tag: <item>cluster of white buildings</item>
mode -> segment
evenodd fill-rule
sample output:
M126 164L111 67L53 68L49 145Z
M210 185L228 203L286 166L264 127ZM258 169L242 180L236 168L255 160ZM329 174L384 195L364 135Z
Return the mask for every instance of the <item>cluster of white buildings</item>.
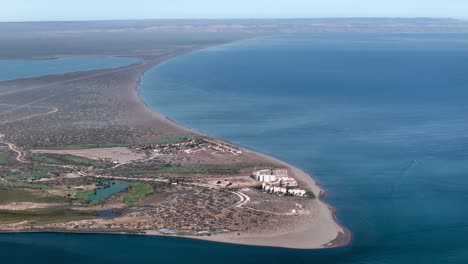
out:
M258 170L253 172L252 177L257 181L262 182L262 190L269 193L283 195L302 196L306 196L306 190L299 188L297 188L298 182L293 178L288 176L288 172L287 169L264 169Z
M264 191L268 193L282 195L301 196L301 197L306 195L306 191L304 189L298 188L290 188L279 186L277 186L263 182L262 185L262 191Z
M212 150L218 151L221 152L229 152L233 154L242 154L242 151L238 148L227 144L221 143L218 142L211 139L205 138L201 140Z
M263 170L258 170L253 172L253 178L258 181L267 182L274 182L281 178L288 178L288 171L285 169L261 169Z
M170 144L146 145L134 147L135 150L147 150L151 149L155 152L161 154L191 154L203 151L209 150L217 152L229 152L236 155L238 154L242 154L241 150L233 146L220 142L206 138L197 138L195 139L190 139L182 142Z

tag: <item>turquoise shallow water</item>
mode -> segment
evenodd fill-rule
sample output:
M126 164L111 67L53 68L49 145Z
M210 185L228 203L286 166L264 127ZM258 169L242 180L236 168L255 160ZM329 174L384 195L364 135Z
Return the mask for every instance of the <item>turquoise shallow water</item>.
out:
M71 72L94 70L99 69L114 68L128 65L139 62L140 60L135 58L119 57L85 57L83 58L65 58L45 60L0 60L0 81L9 80L55 74L61 74Z
M339 220L353 232L353 243L345 248L315 251L292 250L239 246L172 238L100 235L31 234L0 235L0 256L11 263L28 263L42 259L49 263L293 263L468 263L468 211L465 203L468 197L468 44L468 35L340 35L297 37L260 39L216 47L182 56L162 64L147 73L142 80L141 95L151 107L188 126L283 159L315 175L329 193L326 201L336 207Z
M95 193L90 195L89 198L91 202L96 202L96 203L113 195L123 191L129 188L129 185L125 183L117 182L112 182L104 181L100 183L103 185L102 188L98 188Z

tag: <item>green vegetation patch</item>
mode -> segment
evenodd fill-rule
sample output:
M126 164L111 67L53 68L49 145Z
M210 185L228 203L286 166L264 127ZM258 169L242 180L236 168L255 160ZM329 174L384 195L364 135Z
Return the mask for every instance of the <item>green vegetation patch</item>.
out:
M123 198L123 202L130 204L134 204L139 202L146 196L153 193L154 191L153 187L151 185L139 182L131 182L133 183L128 183L130 187L130 193L126 196Z
M33 224L44 224L60 222L66 222L94 218L93 214L89 212L85 212L54 208L46 208L48 209L28 210L20 211L0 210L0 223L2 224L19 222L24 221L29 221Z
M49 163L56 164L60 164L60 161L56 159L41 155L38 154L34 154L30 156L30 160L38 162Z
M99 168L103 168L107 167L107 164L100 162L76 156L70 155L49 154L45 155L41 154L34 154L29 158L33 161L44 163L55 164L69 164L85 166Z
M54 171L59 171L57 167L49 166L42 166L32 165L34 166L30 166L28 169L31 171L47 172Z
M12 155L11 151L2 151L4 152L0 152L0 164L4 164L5 163L9 160Z
M81 190L76 192L75 197L77 199L85 201L91 201L90 196L95 193L95 190Z

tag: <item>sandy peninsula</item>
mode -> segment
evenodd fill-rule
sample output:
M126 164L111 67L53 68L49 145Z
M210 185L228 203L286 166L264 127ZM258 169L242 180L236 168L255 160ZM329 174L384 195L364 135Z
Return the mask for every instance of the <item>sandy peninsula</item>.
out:
M243 152L249 152L253 155L258 156L280 167L288 168L291 174L311 190L317 198L313 202L313 212L304 223L298 226L293 230L282 232L269 234L268 232L256 233L240 237L235 234L220 234L209 237L200 238L205 240L249 245L266 246L303 249L313 249L344 246L351 241L351 232L340 224L337 219L335 213L335 208L327 204L322 200L326 193L315 179L310 175L304 171L280 160L248 149L243 148ZM154 118L178 129L182 129L185 133L188 129L191 133L202 134L202 132L187 128L152 110L143 102L138 93L138 84L132 90L132 97L139 101L142 109L149 110L154 114Z
M305 172L279 160L232 144L185 127L150 109L139 97L138 86L142 74L162 62L202 47L184 47L158 56L144 57L140 63L115 69L99 70L0 82L0 104L7 109L0 126L3 149L14 152L3 170L16 172L13 176L0 180L0 194L15 192L23 195L0 204L0 231L9 232L57 232L118 233L175 236L238 244L305 249L329 248L346 245L351 239L350 232L338 223L333 208L321 200L325 192L313 178ZM250 177L256 168L287 170L287 181L296 183L279 194L262 191L262 183ZM101 189L113 188L115 182L118 189L111 196L95 199ZM308 191L306 196L289 195L289 189Z

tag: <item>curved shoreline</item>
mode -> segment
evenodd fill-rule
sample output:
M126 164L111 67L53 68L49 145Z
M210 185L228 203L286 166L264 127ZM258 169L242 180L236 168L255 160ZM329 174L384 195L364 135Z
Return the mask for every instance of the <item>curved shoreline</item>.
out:
M313 236L325 226L309 226L304 230L297 232L295 237L300 239L295 240L290 237L293 233L276 235L264 237L257 236L248 238L219 235L208 237L189 237L191 238L219 242L240 244L247 245L264 246L288 248L303 249L315 249L348 246L352 239L352 233L345 227L341 225L336 215L336 208L324 202L323 199L327 193L321 186L319 182L311 175L293 165L279 159L242 146L239 147L244 151L252 153L260 156L272 162L288 168L299 181L305 183L308 188L312 190L316 197L316 200L321 211L332 223L332 225L336 225L336 237L324 242L313 241L311 244L310 239L304 238L304 234ZM146 72L160 65L161 63L180 56L212 47L212 46L199 49L195 49L168 57L145 70L140 74L133 90L133 95L137 97L140 102L146 109L151 111L156 118L163 118L169 124L182 129L188 132L213 138L226 142L228 141L212 136L206 134L193 128L188 127L154 110L145 102L141 96L140 89L141 79ZM279 241L271 241L274 237Z
M265 231L260 233L245 233L241 236L237 236L235 232L199 237L181 236L179 237L247 245L302 249L314 249L346 246L351 240L351 232L339 224L333 207L327 204L322 200L326 192L320 186L319 182L306 172L277 158L252 150L247 147L241 146L241 150L268 161L272 164L288 168L293 176L314 193L317 198L310 201L311 216L304 222L294 224L291 229L272 232ZM124 118L137 118L149 122L154 122L158 124L158 129L164 130L168 134L188 133L210 137L226 142L226 141L206 134L193 128L187 127L152 109L141 97L139 88L144 74L164 62L176 57L202 49L213 47L213 46L193 47L189 49L177 50L160 57L143 58L139 63L112 69L107 69L78 72L73 79L66 79L62 82L69 82L117 72L126 72L128 78L117 85L119 96L124 96L128 108L133 110ZM122 232L112 232L100 231L88 232L83 229L76 232L67 232L57 231L57 233L111 233L122 234ZM169 236L150 231L147 231L147 235ZM45 229L41 231L29 230L29 232L56 232ZM145 233L135 233L129 232L130 235L142 235ZM59 75L64 78L68 76Z

